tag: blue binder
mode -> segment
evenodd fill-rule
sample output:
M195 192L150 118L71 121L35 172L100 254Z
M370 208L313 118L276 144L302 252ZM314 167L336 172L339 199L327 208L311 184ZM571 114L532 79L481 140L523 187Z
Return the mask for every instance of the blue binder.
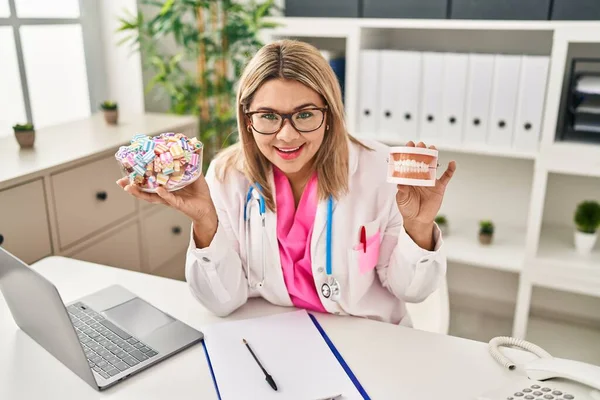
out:
M308 314L317 329L348 376L364 400L369 400L371 399L337 349L314 316L310 312ZM221 396L219 390L208 351L204 340L202 343L215 388L219 400L221 400Z

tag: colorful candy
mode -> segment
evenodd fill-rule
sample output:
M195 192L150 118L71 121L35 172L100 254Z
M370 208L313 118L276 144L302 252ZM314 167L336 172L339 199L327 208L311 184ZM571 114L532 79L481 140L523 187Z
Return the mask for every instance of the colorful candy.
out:
M158 186L163 186L170 190L176 190L195 180L201 173L199 166L202 162L202 156L203 144L196 138L188 138L184 134L170 132L153 137L142 134L136 134L131 140L129 146L121 146L115 155L121 166L124 176L128 176L130 181L140 186L142 190L154 192Z

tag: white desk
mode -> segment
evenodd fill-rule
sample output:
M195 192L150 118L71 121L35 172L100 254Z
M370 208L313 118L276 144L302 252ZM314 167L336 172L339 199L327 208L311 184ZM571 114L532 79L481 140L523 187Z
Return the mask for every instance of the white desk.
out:
M516 373L503 370L488 354L487 344L363 319L318 314L317 318L360 381L373 399L427 399L464 400L508 382ZM0 399L12 400L29 399L156 399L217 399L202 346L197 345L103 392L96 392L26 335L15 324L2 296L0 294ZM58 257L49 257L32 266L56 285L66 303L111 284L120 284L186 323L200 330L207 324L218 323L224 320L214 316L193 298L184 282ZM276 307L256 298L228 318L237 319L286 312L293 309ZM519 352L522 358L531 355Z

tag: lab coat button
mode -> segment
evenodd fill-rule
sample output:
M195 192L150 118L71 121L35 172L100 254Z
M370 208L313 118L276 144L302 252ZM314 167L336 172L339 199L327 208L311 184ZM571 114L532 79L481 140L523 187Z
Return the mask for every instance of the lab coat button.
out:
M318 267L317 271L320 273L323 273L324 269L323 267Z
M202 257L202 261L207 263L210 262L210 259L206 257Z

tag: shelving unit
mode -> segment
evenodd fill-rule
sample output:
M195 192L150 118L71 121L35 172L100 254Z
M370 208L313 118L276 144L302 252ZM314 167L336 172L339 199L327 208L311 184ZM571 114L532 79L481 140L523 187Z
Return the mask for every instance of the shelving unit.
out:
M457 226L455 223L449 235L444 238L444 243L447 255L449 261L509 272L520 273L525 259L525 231L513 228L504 230L495 234L493 241L493 245L483 245L478 242L477 235L477 221L471 221L471 223L463 223Z
M519 282L513 318L513 336L525 338L530 314L532 287L538 286L600 298L600 244L589 257L577 255L573 243L573 225L570 219L574 210L574 202L588 197L600 201L600 190L590 190L590 186L600 188L600 145L558 141L563 93L565 89L570 58L590 46L600 46L600 21L529 21L441 20L294 18L274 18L281 26L268 32L265 41L290 38L308 41L325 50L343 51L346 58L345 104L348 130L358 138L373 138L389 145L403 145L406 141L389 135L381 137L371 132L357 132L359 107L360 52L364 49L379 49L489 53L498 54L541 55L549 57L550 62L544 102L539 147L532 151L477 145L434 143L444 156L457 160L459 170L447 194L442 210L450 219L450 234L444 239L449 261L467 265L518 274ZM494 243L488 247L477 242L477 220L485 218L493 219L497 227ZM557 193L557 181L569 183L569 202L561 205L548 199ZM551 214L562 206L562 220L556 222ZM332 42L336 49L325 48ZM464 202L464 198L473 198L471 203Z

